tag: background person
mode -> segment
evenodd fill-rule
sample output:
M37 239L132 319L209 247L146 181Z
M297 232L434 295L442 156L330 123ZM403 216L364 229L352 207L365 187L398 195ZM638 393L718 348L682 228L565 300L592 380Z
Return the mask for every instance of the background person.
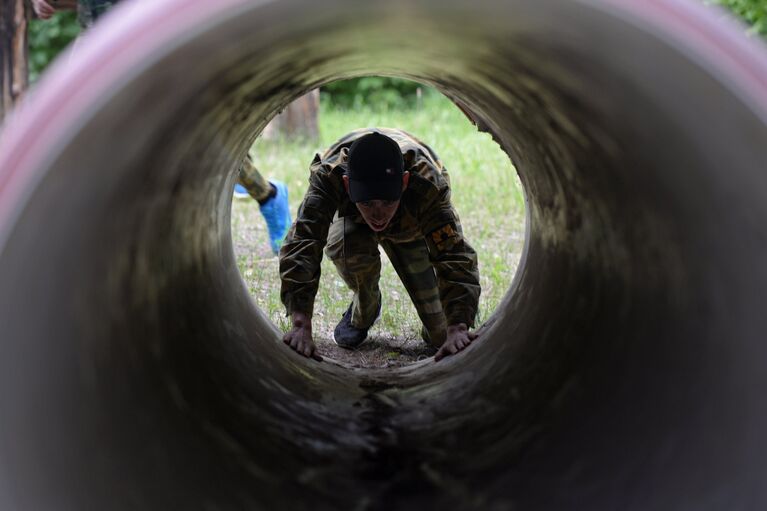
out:
M291 219L289 207L287 186L282 182L275 180L266 180L257 169L248 154L239 170L237 181L235 185L235 197L242 198L249 196L258 202L260 211L267 225L270 246L274 255L278 254L281 245L291 225Z

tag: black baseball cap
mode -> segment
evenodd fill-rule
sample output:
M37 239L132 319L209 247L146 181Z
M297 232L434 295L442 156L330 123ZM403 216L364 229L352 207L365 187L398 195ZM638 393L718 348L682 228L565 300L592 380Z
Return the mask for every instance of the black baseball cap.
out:
M402 154L398 144L391 138L379 132L373 132L359 138L351 145L347 163L349 182L349 194L352 202L362 202L372 200L398 200L402 193L402 179L404 171L404 164Z

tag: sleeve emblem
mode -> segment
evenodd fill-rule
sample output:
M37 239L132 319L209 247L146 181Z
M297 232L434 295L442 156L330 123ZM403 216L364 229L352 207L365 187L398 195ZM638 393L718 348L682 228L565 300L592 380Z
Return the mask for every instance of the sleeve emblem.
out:
M450 248L458 241L459 235L452 224L447 224L429 234L438 250L442 251Z

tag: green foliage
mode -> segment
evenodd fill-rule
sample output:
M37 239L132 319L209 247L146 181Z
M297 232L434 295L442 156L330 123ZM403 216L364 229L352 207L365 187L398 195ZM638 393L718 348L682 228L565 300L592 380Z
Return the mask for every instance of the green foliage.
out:
M758 34L767 38L767 0L708 0L707 3L712 3L721 5L727 8L742 19L751 27L749 32Z
M330 108L357 109L363 107L386 111L393 109L409 108L415 106L418 101L418 88L424 91L426 87L418 83L406 79L378 76L370 76L333 82L321 88L322 101Z
M35 82L43 71L62 51L68 45L80 34L80 26L75 11L58 13L48 20L33 19L30 23L28 35L29 39L29 59L30 81Z

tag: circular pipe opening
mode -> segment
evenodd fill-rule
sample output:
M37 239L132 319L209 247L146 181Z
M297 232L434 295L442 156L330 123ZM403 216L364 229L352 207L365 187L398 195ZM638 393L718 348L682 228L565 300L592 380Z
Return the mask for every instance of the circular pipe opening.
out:
M752 48L692 6L674 0L551 2L409 2L394 9L384 2L271 2L170 0L159 5L126 5L86 37L81 54L52 72L5 131L0 147L0 308L3 353L0 359L0 502L11 508L318 508L512 507L657 508L758 508L765 504L765 364L763 296L767 214L766 69L763 49ZM443 364L423 363L388 374L313 364L284 349L275 328L254 308L235 266L229 231L230 191L236 166L264 124L281 105L330 80L374 73L421 80L464 102L493 129L519 171L528 198L528 236L520 272L480 343Z
M278 259L270 246L266 217L256 200L262 192L261 179L286 184L290 206L294 219L307 187L311 160L353 129L368 126L396 127L422 139L436 151L450 177L452 202L459 216L466 239L478 254L481 289L476 326L482 325L494 312L507 290L517 269L524 241L525 219L524 195L516 171L508 157L480 122L437 90L419 83L405 80L394 81L381 77L364 77L359 81L341 81L322 88L323 99L316 120L305 122L320 134L314 138L290 135L292 131L301 132L295 121L320 96L305 95L283 109L282 117L270 123L249 151L250 161L245 164L246 182L253 196L243 192L232 201L231 232L237 266L256 304L280 330L289 331L290 323L280 299L281 284ZM380 287L384 297L381 317L370 330L366 342L355 350L339 348L333 340L333 331L352 298L352 293L329 258L323 257L318 293L315 300L312 325L317 348L322 357L347 367L378 368L398 367L433 357L435 350L421 338L421 321L405 288L384 251L380 250L381 270Z

